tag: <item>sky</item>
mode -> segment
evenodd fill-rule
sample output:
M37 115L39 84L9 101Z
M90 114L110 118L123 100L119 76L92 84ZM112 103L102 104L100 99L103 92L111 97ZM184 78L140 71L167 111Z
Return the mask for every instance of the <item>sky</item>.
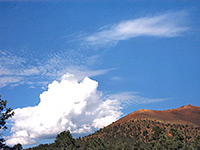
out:
M196 0L177 0L173 1L153 0L122 0L60 0L56 1L50 0L0 0L0 93L3 99L9 100L7 106L14 110L15 116L8 123L9 129L3 135L8 145L20 143L25 146L31 146L54 140L57 134L65 130L70 130L74 137L84 136L106 126L120 118L139 109L163 110L175 108L188 104L200 106L200 35L200 2Z

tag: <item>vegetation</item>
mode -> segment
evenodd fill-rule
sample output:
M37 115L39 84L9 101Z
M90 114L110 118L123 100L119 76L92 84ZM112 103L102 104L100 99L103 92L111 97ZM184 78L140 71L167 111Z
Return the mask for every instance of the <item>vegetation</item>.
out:
M21 144L19 143L13 146L14 147L4 146L3 150L23 150L23 148Z
M6 108L7 102L7 100L2 100L1 98L1 94L0 96L0 131L5 130L7 129L6 122L6 120L10 118L14 115L14 111L10 108ZM0 132L0 149L7 150L22 150L23 148L21 144L20 143L15 145L12 147L6 146L4 142L6 141L2 138L2 134Z
M0 131L5 130L7 129L6 122L6 120L13 116L14 114L14 113L11 108L6 108L7 100L2 100L1 98L1 94L0 97ZM4 143L5 141L2 136L2 133L0 133L0 149L5 147L5 143Z
M30 148L26 150L95 150L152 150L150 149L157 150L189 150L187 149L196 150L200 150L200 127L196 127L189 125L178 124L162 123L158 121L154 120L149 120L131 120L124 123L123 124L111 125L100 130L91 135L81 138L75 139L74 140L69 131L65 131L58 134L53 144L42 144L36 147Z

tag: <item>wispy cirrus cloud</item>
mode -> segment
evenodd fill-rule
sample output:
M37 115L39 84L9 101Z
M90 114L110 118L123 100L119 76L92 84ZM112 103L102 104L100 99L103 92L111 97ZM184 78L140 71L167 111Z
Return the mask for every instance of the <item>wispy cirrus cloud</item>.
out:
M121 22L115 24L109 25L105 28L84 38L84 42L88 45L92 45L99 46L110 44L114 44L122 40L126 40L131 38L135 38L141 36L145 36L166 37L172 37L179 36L183 33L189 29L185 24L186 17L186 13L182 12L170 12L172 13L167 13L160 15L143 17L135 19L121 21Z
M168 99L160 98L153 98L141 97L138 92L120 92L122 93L113 94L109 95L109 99L115 99L119 101L126 106L128 104L146 104L150 103L159 102L165 101Z
M10 86L16 86L22 83L23 83L23 78L21 77L11 77L7 76L5 77L0 77L0 88L4 87L10 84L13 84Z
M91 51L91 46L98 48L106 45L115 44L122 40L127 40L131 38L135 38L141 36L171 37L179 36L190 29L185 25L186 21L186 13L182 12L175 12L173 13L167 13L160 15L143 17L135 19L127 20L114 24L108 25L99 31L92 34L83 38L82 39L82 44L89 47L85 47L87 50L83 52L83 50L70 50L62 51L50 54L41 59L29 59L22 57L13 55L13 54L7 51L0 51L0 88L8 85L15 84L15 85L20 84L17 82L24 83L33 83L37 84L46 83L46 80L54 80L59 78L67 72L71 72L73 74L81 76L86 76L90 77L106 73L110 69L98 70L93 70L87 69L96 63L98 59L101 55L101 53ZM119 80L119 77L115 77L111 80Z
M66 72L68 72L72 73L81 79L82 78L86 76L90 77L99 75L104 74L109 71L110 71L110 69L106 69L98 70L88 69L91 65L95 63L95 62L98 57L98 55L89 55L85 56L85 55L75 51L71 50L66 51L57 53L50 54L45 57L41 59L30 58L28 57L17 56L12 53L8 51L4 51L0 50L0 88L10 85L11 86L16 86L22 84L26 84L33 88L35 85L39 85L43 86L47 85L48 82L57 79L59 80Z

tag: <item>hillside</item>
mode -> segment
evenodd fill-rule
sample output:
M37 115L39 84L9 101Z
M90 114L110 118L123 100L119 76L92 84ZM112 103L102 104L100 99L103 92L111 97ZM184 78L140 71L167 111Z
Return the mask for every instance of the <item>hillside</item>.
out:
M129 120L134 119L144 119L155 120L167 123L167 122L170 123L189 124L195 126L200 126L200 107L190 105L187 105L174 109L160 111L143 109L136 111L120 119L112 124L112 125L116 125L119 123L123 123Z
M158 150L163 149L161 150L175 149L180 150L184 149L185 150L189 149L200 150L200 126L199 122L200 118L200 107L190 105L186 105L179 108L161 111L149 110L140 110L136 111L101 129L92 134L85 137L80 137L77 139L73 139L69 131L65 131L59 134L56 138L55 142L51 144L39 145L38 147L30 148L28 150L59 150L63 149L92 150L106 150L108 149L113 150L117 149L136 150L148 150L153 149Z
M132 113L120 119L108 126L82 139L84 141L97 138L101 139L105 144L110 146L112 150L115 149L123 147L129 147L126 149L131 149L134 147L137 149L153 149L158 144L162 145L164 142L166 146L165 148L168 149L167 145L171 145L173 149L174 148L180 149L184 147L186 149L190 149L190 146L193 144L196 137L200 137L200 107L190 105L186 105L179 108L161 111L149 110L139 110ZM160 149L165 149L161 145ZM199 140L199 146L200 144L200 138ZM161 139L160 143L156 143L160 141ZM175 146L180 145L177 147Z

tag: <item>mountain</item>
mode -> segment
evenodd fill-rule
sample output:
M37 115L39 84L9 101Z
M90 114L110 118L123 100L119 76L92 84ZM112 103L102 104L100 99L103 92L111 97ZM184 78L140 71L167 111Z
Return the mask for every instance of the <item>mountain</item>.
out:
M183 149L190 149L194 148L195 149L200 150L200 107L190 105L186 105L179 108L167 110L160 111L156 110L150 110L142 109L134 112L126 116L90 135L85 137L80 140L81 142L88 141L95 139L101 139L105 145L113 149L148 149L178 149L176 150Z
M42 144L36 147L30 148L27 150L62 150L66 149L73 150L71 149L80 150L113 150L117 149L132 150L170 150L174 149L179 150L187 150L189 149L200 150L200 107L190 105L186 105L179 108L161 111L141 109L130 114L103 128L99 130L94 133L84 137L80 137L76 139L73 139L69 131L64 131L57 135L55 142L50 144Z
M200 126L200 107L190 105L190 104L174 109L160 111L156 110L153 110L141 109L130 114L120 119L112 124L112 125L116 125L120 123L123 123L129 120L134 119L144 119L155 120L167 123L167 122L172 123L186 124L196 126Z

